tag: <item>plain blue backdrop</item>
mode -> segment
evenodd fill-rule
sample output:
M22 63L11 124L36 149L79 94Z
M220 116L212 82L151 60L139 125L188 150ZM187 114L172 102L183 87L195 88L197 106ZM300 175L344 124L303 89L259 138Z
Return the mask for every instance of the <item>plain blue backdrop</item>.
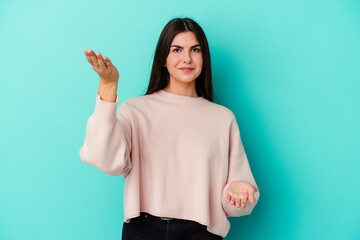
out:
M360 2L353 0L312 0L232 1L194 0L174 1L165 0L143 1L69 1L19 1L1 0L0 5L0 93L2 98L0 105L0 240L26 239L47 240L113 240L121 238L123 220L123 189L125 180L120 177L113 177L81 162L78 152L83 143L87 119L93 113L99 78L85 58L84 49L90 48L110 58L117 67L120 75L118 94L120 102L130 97L144 94L148 84L153 56L159 35L166 23L174 17L191 17L202 26L207 36L211 53L215 102L228 107L236 114L243 142L255 178L261 192L259 202L251 215L238 218L229 218L232 226L226 239L275 239L279 240L330 239L352 240L360 238L360 210L359 206L360 188L360 126Z

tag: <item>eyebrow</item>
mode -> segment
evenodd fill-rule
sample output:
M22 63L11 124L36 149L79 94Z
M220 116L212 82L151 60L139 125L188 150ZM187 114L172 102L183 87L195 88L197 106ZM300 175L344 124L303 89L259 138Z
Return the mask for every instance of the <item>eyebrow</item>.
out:
M171 47L183 48L182 46L176 45L172 45ZM193 48L199 46L200 46L200 44L196 44L196 45L190 47Z

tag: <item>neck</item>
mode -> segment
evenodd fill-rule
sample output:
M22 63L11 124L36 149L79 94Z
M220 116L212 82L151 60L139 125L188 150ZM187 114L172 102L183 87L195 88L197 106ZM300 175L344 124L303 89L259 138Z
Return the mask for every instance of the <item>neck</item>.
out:
M200 96L196 93L195 86L180 87L176 87L169 84L166 88L162 89L165 91L174 94L183 96L194 97L196 98Z

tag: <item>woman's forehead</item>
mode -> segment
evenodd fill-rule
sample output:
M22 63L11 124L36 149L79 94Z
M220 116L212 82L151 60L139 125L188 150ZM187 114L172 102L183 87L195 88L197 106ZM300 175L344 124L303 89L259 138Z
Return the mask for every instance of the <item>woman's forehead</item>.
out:
M192 32L183 32L178 34L174 37L174 38L171 45L176 45L184 47L191 47L195 45L199 44L199 42L196 37L194 33Z

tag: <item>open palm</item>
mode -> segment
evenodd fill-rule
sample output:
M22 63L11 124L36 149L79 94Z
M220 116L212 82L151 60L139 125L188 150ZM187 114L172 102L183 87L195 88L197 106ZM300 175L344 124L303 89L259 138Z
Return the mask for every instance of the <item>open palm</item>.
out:
M116 85L119 77L119 74L117 69L112 63L108 57L102 57L101 53L99 51L95 54L93 50L89 49L85 49L84 52L88 61L92 66L95 72L96 71L97 72L100 78L104 83L108 83L113 84L114 82Z
M232 181L228 186L228 187L226 191L226 201L232 205L234 205L235 204L237 208L242 207L240 208L245 208L245 205L246 206L248 199L251 204L254 204L254 196L255 188L245 181Z

